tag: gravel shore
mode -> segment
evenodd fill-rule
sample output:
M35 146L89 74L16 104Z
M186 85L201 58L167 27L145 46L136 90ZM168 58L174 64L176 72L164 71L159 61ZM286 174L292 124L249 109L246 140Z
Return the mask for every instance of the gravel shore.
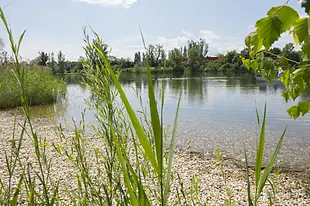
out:
M206 200L212 205L224 205L224 199L226 195L223 177L222 178L220 167L214 159L206 157L200 154L183 151L177 151L175 156L174 167L175 171L182 177L185 186L191 184L193 175L197 176L200 182L201 200ZM306 189L310 187L308 174L305 170L304 172L281 172L277 187L277 193L275 205L310 205L310 196L306 193ZM224 167L228 178L227 185L232 191L232 199L236 205L247 205L247 196L245 176L245 171L244 166L232 159L224 161ZM15 115L18 123L22 122L22 116L18 115L14 109L9 111L0 111L0 177L5 176L5 151L9 151L10 145L10 140L12 139ZM38 118L34 120L34 127L39 135L46 138L48 143L56 143L61 141L55 134L51 121L45 118ZM64 158L59 156L57 152L51 148L48 152L49 157L53 157L52 162L57 166L52 170L52 174L64 181L70 181L69 171L72 170L66 164ZM31 138L26 138L21 152L23 159L26 163L31 163L34 156L33 145ZM261 199L261 205L267 205L268 201L267 193L264 193ZM251 169L251 174L253 177L253 172ZM18 137L18 129L17 134Z

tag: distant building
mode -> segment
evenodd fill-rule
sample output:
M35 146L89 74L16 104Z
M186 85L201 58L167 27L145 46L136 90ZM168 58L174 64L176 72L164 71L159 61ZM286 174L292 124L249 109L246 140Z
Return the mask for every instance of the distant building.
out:
M210 61L214 61L218 60L218 57L208 57L206 58Z

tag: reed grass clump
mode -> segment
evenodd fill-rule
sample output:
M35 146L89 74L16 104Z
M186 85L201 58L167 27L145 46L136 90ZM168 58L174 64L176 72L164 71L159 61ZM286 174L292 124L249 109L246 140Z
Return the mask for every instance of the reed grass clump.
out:
M53 76L49 73L45 71L34 71L31 69L25 69L24 76L24 90L27 97L27 101L29 106L38 105L48 104L56 102L57 98L65 95L66 91L66 85L64 81ZM20 86L19 86L15 76L14 71L8 70L10 69L5 69L0 76L0 109L14 108L22 105L20 99L21 93Z

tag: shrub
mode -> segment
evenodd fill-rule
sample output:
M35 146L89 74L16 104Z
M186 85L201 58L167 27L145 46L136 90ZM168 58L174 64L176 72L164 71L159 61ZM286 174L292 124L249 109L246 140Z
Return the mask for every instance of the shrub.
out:
M66 86L64 81L57 78L46 72L29 70L25 71L25 82L24 86L27 97L27 101L30 106L35 105L49 104L55 102L59 96L64 95L66 91ZM21 98L20 100L21 92L20 87L17 82L13 72L9 70L5 70L0 77L0 109L12 108L16 107L21 106Z
M233 69L233 65L230 63L226 63L222 65L219 70L224 71L232 71Z

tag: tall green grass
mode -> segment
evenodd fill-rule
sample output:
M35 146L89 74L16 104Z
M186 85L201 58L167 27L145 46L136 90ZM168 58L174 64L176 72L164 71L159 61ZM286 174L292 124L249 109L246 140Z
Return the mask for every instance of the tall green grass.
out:
M148 82L148 111L142 110L142 119L137 115L118 80L118 72L113 70L108 61L103 49L103 42L95 32L92 40L84 30L86 59L82 60L86 72L84 84L93 94L93 98L86 103L95 111L97 124L92 126L95 132L95 138L88 138L86 134L86 127L83 112L81 122L74 122L75 127L72 135L66 135L59 126L56 131L60 137L61 142L50 145L46 138L38 136L33 126L29 108L31 102L27 90L27 73L20 64L18 59L20 46L24 33L20 37L18 44L15 44L11 30L8 25L2 9L0 7L0 15L8 34L15 60L13 72L17 85L17 95L25 115L19 136L15 124L10 150L5 154L7 175L0 178L0 204L7 205L27 204L32 205L173 205L207 205L200 199L199 180L193 175L191 185L184 185L182 178L173 169L178 114L181 98L181 93L176 107L175 120L170 138L168 138L170 147L167 153L164 149L164 143L167 138L163 128L164 102L164 83L162 87L161 107L159 107L155 97L150 68L147 60ZM264 170L262 170L262 161L264 153L264 148L266 117L266 107L265 107L256 156L255 183L255 195L251 194L251 183L247 164L248 199L249 205L258 205L260 197L267 181L273 183L270 175L284 137L284 132ZM61 181L52 171L62 169L56 165L51 165L51 157L47 153L47 148L54 148L71 169L70 173L72 180L68 183ZM21 150L27 133L33 142L34 162L28 163L23 162ZM228 188L222 156L218 149L216 153L221 165L221 169L225 182L228 199L225 199L225 205L232 205L231 196L233 192ZM175 200L170 196L173 189L175 190ZM121 98L121 103L118 103L117 98ZM247 156L245 151L246 163L247 163Z
M28 69L23 72L24 77L24 81L23 85L25 94L27 96L28 106L48 104L56 102L57 98L65 95L66 91L66 86L65 82L53 76L49 73L44 71L33 71L32 69L28 70ZM16 74L10 70L5 69L1 74L0 79L0 109L4 109L17 107L22 105L21 100L22 91L16 81Z

